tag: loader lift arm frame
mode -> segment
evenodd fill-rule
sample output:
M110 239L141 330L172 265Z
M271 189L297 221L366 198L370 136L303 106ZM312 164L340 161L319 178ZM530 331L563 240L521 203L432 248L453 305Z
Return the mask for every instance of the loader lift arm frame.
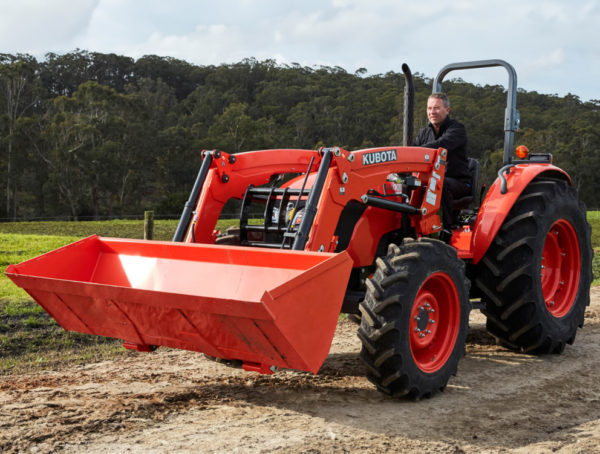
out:
M300 150L273 150L250 152L237 155L233 164L228 153L220 152L220 157L211 161L196 204L197 222L188 227L184 238L185 242L210 243L214 241L214 229L223 206L231 198L243 200L249 185L259 186L268 182L271 176L277 174L307 172L309 162L313 161L310 171L316 173L308 199L307 206L314 206L312 215L304 216L298 230L300 234L294 240L294 250L317 251L334 251L332 244L336 227L342 211L350 200L360 201L372 189L384 184L389 174L397 173L418 175L425 187L418 188L414 191L409 205L405 205L405 211L412 211L410 215L417 233L424 235L439 231L440 221L436 213L440 207L446 157L446 151L442 149L436 150L414 147L390 147L370 149L351 152L337 148L316 151ZM378 203L368 196L369 206ZM378 204L380 209L391 209ZM374 159L372 165L368 158Z

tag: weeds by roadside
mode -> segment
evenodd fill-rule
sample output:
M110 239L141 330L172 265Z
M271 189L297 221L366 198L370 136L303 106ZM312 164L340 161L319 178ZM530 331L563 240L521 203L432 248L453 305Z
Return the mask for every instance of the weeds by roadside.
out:
M51 368L56 369L71 364L80 364L118 358L129 353L122 348L120 340L65 331L33 301L22 301L17 304L5 301L0 303L0 375L24 373Z

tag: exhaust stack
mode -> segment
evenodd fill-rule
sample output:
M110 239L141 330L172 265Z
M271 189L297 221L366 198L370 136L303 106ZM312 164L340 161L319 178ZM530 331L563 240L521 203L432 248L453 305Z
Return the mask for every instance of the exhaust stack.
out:
M407 64L402 64L402 70L405 77L404 100L404 111L403 134L403 146L412 146L414 135L414 112L415 92L412 75L411 71Z

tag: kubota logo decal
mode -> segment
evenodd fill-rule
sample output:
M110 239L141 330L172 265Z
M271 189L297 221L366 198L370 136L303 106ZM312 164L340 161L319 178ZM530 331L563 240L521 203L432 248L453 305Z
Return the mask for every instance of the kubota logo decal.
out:
M363 154L362 156L363 160L363 165L370 165L375 164L392 161L396 161L397 159L396 150L387 150L383 151Z

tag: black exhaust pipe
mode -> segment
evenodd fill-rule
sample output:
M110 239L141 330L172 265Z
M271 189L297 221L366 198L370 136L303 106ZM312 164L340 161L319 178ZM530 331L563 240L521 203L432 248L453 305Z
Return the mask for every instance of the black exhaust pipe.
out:
M412 75L411 71L407 64L402 64L402 70L405 77L404 100L404 111L403 134L403 146L413 146L414 130L414 112L415 92Z

